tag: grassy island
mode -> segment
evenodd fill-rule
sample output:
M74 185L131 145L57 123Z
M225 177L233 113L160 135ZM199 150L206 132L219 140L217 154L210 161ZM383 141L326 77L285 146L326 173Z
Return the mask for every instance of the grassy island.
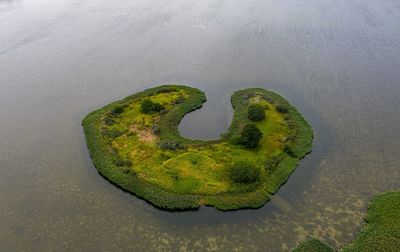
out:
M365 217L366 223L358 235L355 241L354 241L338 251L347 252L358 252L395 251L400 251L400 190L397 191L392 191L380 194L374 197L373 201L369 204L366 219ZM334 251L332 248L318 240L313 239L301 243L293 252L311 252L323 252Z
M278 188L285 182L303 157L311 151L313 134L311 127L296 109L283 98L275 93L259 88L252 88L236 91L230 99L235 113L230 127L219 140L211 141L191 140L181 136L177 127L184 115L201 107L206 100L205 94L198 89L176 85L165 85L149 89L108 105L89 114L83 121L83 125L88 147L95 166L102 175L115 184L160 208L172 210L195 209L202 205L213 206L222 210L230 210L242 208L260 208Z

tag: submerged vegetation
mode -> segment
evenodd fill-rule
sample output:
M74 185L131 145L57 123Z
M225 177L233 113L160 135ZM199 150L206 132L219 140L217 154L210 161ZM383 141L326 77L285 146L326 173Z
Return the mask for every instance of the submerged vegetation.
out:
M152 101L148 99L144 99L141 103L141 111L144 113L149 114L159 112L164 109L164 106L156 102L152 102Z
M392 191L380 194L374 197L368 208L368 212L365 219L366 223L358 235L355 241L354 241L339 251L348 252L358 252L395 251L400 251L400 191ZM318 240L313 239L308 241L303 242L292 252L313 251L317 252L334 251L329 246Z
M317 239L310 239L299 244L292 252L334 252L334 249L332 248L328 245L324 243Z
M392 191L377 195L369 205L367 215L365 219L366 223L354 242L353 242L342 250L346 252L355 251L371 252L378 251L400 251L400 191Z
M172 210L183 209L195 209L202 205L210 205L222 210L229 210L241 208L256 208L262 206L269 198L288 178L299 162L311 149L313 132L311 128L298 111L279 95L261 88L253 88L236 91L231 98L234 115L230 129L217 141L202 141L183 138L176 127L185 114L201 107L206 100L204 93L194 88L175 85L166 85L149 89L108 105L90 114L82 121L88 146L95 166L102 175L114 183L159 207Z

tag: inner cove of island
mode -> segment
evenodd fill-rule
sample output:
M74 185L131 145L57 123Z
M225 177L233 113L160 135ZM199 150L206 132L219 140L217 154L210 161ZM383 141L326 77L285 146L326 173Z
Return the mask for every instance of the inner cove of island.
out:
M111 182L160 208L168 210L183 210L196 209L203 205L212 206L222 210L231 210L245 208L258 208L264 205L269 199L289 177L303 157L311 151L313 135L312 128L298 111L287 100L275 93L261 88L251 88L235 91L231 97L234 114L230 127L219 140L209 141L187 139L181 136L178 130L178 124L187 113L200 108L206 100L205 93L195 88L178 85L163 85L137 93L103 107L87 115L82 122L89 151L96 169Z

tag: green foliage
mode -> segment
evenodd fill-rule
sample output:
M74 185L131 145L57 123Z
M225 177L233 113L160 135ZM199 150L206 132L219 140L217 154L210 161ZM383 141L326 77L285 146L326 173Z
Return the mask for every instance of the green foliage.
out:
M276 106L276 110L281 113L285 114L289 112L287 108L287 107L284 106L280 104Z
M244 128L241 135L240 143L248 148L256 148L259 144L260 140L262 139L263 133L259 130L255 124L249 124L244 127Z
M355 241L354 241L339 251L344 252L357 252L396 251L400 251L400 190L395 191L391 191L380 194L374 197L373 201L369 205L365 224L358 235ZM303 242L296 247L292 252L326 252L330 252L334 250L319 240L315 239Z
M160 143L160 148L166 150L172 150L183 149L184 147L180 142L172 141L164 141Z
M377 195L369 205L366 219L366 223L354 242L344 248L343 251L346 252L360 251L364 252L387 251L400 251L400 190L396 191L392 191Z
M114 129L108 130L103 131L103 135L105 136L113 139L118 137L122 135L124 132L121 131L117 129L113 128Z
M132 166L132 162L129 160L127 160L119 158L115 161L115 165L120 167L123 166L130 167Z
M283 158L283 156L281 155L276 155L274 156L273 156L265 162L264 167L267 172L271 172L275 170L277 166Z
M334 252L334 249L332 248L328 245L324 243L317 239L310 239L299 244L292 252Z
M246 162L236 162L232 167L230 172L230 176L232 180L236 183L241 183L248 184L253 183L260 180L260 169L251 164L250 164Z
M112 109L110 113L112 116L116 116L124 112L124 107L122 106L116 106L116 107Z
M141 111L144 113L149 114L157 112L159 112L165 109L164 106L158 103L152 102L152 101L148 99L144 99L141 104Z
M83 122L87 144L95 166L102 175L114 183L157 206L168 210L197 208L201 205L210 205L222 210L229 210L243 208L259 208L269 199L269 194L277 191L280 185L286 181L302 157L311 150L312 129L297 111L284 99L275 93L255 88L236 91L230 99L234 108L234 118L230 128L221 140L213 141L192 140L184 138L179 134L178 125L184 115L202 106L206 99L204 93L194 88L173 85L157 87L135 94L117 102L108 105L88 115ZM267 117L272 119L257 122L258 130L268 136L294 134L296 139L293 147L298 157L292 157L283 152L283 146L277 149L275 137L261 138L259 149L246 149L241 146L230 144L234 140L241 143L243 126L251 122L248 117L248 105L259 101L264 104L282 104L290 110L285 116L292 120L297 130L289 132L283 117L275 109L265 111ZM256 164L264 164L267 168L267 160L272 159L271 153L281 154L279 159L270 163L271 169L259 169L259 180L253 183L233 183L227 163L236 163L240 160L251 160ZM164 113L141 113L141 102L145 99L151 99L154 103L165 104ZM147 134L154 134L158 137L149 143L136 141ZM105 122L108 115L114 122L109 125ZM125 164L126 160L131 161L133 165ZM164 183L169 183L173 187L166 187ZM136 124L135 128L129 127Z
M104 120L105 125L110 126L116 123L115 122L115 121L111 118L107 116Z
M248 113L247 111L248 117L249 119L255 121L261 121L265 119L265 107L259 104L251 104L248 109Z

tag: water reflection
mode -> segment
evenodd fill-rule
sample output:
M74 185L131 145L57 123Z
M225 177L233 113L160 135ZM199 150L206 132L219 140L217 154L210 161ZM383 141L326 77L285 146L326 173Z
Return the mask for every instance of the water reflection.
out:
M222 250L287 251L299 241L310 236L319 237L338 247L350 240L361 225L367 203L374 193L400 186L399 156L400 122L399 105L400 85L400 52L398 27L400 7L396 1L306 1L144 1L44 1L22 1L23 8L2 8L19 2L1 2L0 23L0 193L0 245L7 251L90 250L106 251L123 250ZM180 129L185 136L197 138L215 138L229 126L232 112L229 97L237 89L258 86L275 91L295 105L310 122L315 131L314 150L302 162L273 200L260 209L224 213L211 208L203 208L197 212L174 213L161 211L113 186L96 172L89 157L81 125L82 118L90 111L135 92L163 83L181 83L191 85L205 91L209 99L204 108L183 119Z

